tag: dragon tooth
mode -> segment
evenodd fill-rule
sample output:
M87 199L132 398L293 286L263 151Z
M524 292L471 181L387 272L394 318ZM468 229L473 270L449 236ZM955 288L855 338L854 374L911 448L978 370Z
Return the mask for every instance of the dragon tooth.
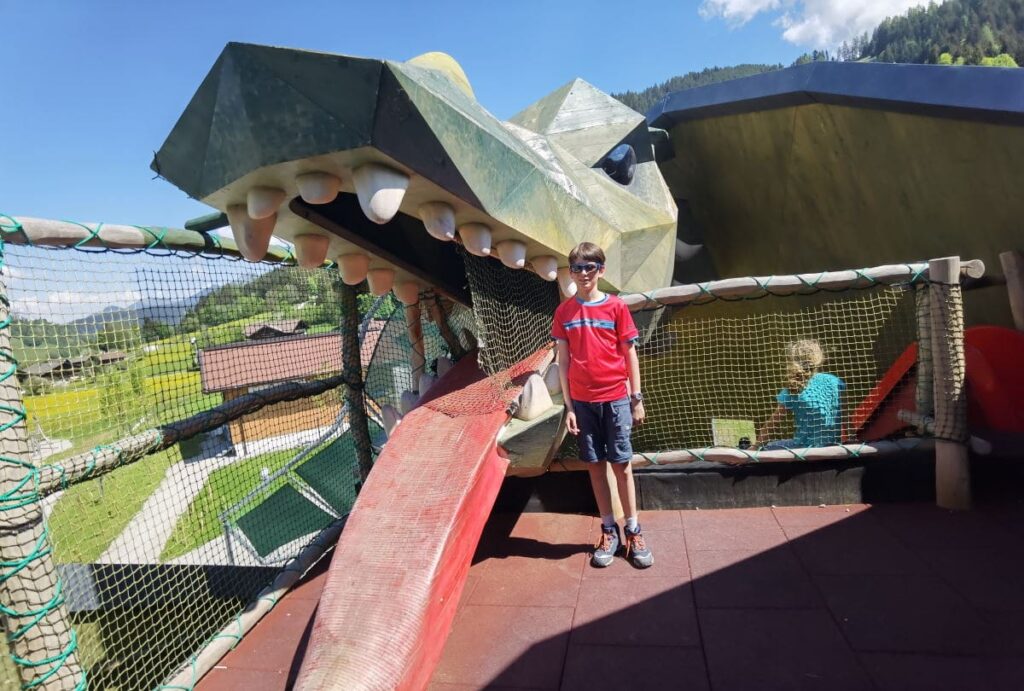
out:
M260 219L255 219L249 216L246 205L230 205L227 209L227 215L234 239L239 251L245 259L252 261L260 261L265 257L270 243L277 217L276 213L268 217Z
M258 220L265 219L276 213L286 198L286 192L278 188L266 187L253 187L247 191L247 212L250 218Z
M301 198L309 204L327 204L335 199L340 190L342 182L340 178L332 174L324 172L311 172L297 175L295 179Z
M428 233L433 237L442 241L450 241L454 239L455 233L455 221L454 210L449 204L442 202L427 202L419 206L418 213Z
M561 267L557 269L557 279L562 297L566 299L575 295L577 291L577 286L572 280L568 267Z
M378 224L384 224L390 221L398 212L410 180L409 176L402 172L376 163L367 163L353 170L353 181L360 205L367 218Z
M347 285L357 285L367 278L370 259L368 255L360 253L353 253L338 256L337 260L343 283Z
M327 254L330 241L326 236L311 233L298 235L294 238L295 250L298 263L302 268L316 268L322 266Z
M374 295L380 297L392 290L394 284L395 272L393 269L383 268L369 270L366 276L369 286L370 292Z
M546 281L554 281L557 277L557 259L549 255L545 255L532 258L530 262L535 273Z
M522 269L525 265L527 249L525 243L517 240L505 240L495 244L495 249L502 263L509 268L516 269Z
M459 227L458 232L467 251L477 256L484 257L489 256L491 252L491 229L486 225L481 223L471 222L463 224Z
M419 301L419 297L420 287L418 283L414 281L405 281L393 287L395 295L405 306L416 305Z

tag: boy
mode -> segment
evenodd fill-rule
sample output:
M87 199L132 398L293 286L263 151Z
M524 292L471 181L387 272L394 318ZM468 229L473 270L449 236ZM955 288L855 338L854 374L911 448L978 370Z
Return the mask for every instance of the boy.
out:
M632 450L630 436L632 423L641 424L645 418L636 345L638 333L628 309L618 297L605 294L598 289L598 282L605 272L604 250L592 243L582 242L569 255L571 277L577 287L577 295L565 301L556 309L552 327L552 336L556 343L560 377L567 413L567 431L577 436L581 459L587 463L592 487L602 520L602 533L591 559L592 566L605 567L611 564L620 546L620 536L613 512L606 463L611 463L620 500L626 517L625 532L626 555L636 568L647 568L653 564L653 555L646 545L637 520L635 490L631 467Z

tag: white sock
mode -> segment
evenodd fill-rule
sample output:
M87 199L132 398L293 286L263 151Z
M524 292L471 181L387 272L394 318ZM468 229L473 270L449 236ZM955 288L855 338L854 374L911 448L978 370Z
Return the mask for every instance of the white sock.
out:
M626 519L625 525L626 529L633 533L637 532L638 528L638 520L636 516L631 516Z
M616 525L614 514L610 514L608 515L602 515L602 526L608 528L612 527Z

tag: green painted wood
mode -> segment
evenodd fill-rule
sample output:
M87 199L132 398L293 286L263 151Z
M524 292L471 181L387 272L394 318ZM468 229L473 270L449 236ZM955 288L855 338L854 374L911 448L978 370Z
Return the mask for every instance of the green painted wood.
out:
M953 255L982 259L991 272L998 264L998 252L1021 246L1024 197L1018 193L1024 184L1024 131L1022 127L821 104L814 104L682 123L671 131L676 158L662 166L675 196L688 199L695 219L705 231L705 241L719 276L763 275L867 266ZM968 294L967 315L970 322L1009 323L1005 295L997 290Z
M527 471L543 472L547 468L564 437L566 411L560 395L555 395L553 406L533 420L525 421L513 418L502 431L499 443L508 455L510 466L510 474L532 474Z

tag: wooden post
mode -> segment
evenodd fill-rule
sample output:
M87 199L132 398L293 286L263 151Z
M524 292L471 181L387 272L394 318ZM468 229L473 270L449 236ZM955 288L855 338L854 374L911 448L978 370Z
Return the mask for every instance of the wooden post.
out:
M35 687L42 689L74 689L83 679L84 674L78 659L74 634L53 560L34 475L37 471L30 460L28 436L20 387L16 377L9 328L0 326L0 368L7 371L0 375L0 517L0 603L10 645L24 688ZM4 281L0 277L0 324L6 325L10 316L10 306ZM2 241L0 237L0 265L2 265Z
M420 305L417 303L404 306L404 311L411 348L410 362L412 373L412 389L418 392L420 376L425 372L425 360Z
M1010 306L1015 328L1024 332L1024 251L1018 250L1002 252L999 256L1006 282Z
M361 484L365 482L372 468L372 443L369 432L363 393L363 384L359 330L358 306L354 287L338 281L337 286L342 314L342 322L341 326L343 371L345 379L345 398L349 413L350 430L352 434L357 455Z
M970 509L971 503L970 473L967 445L967 437L963 304L960 284L960 257L948 257L929 261L931 307L931 336L933 363L936 451L936 499L939 506L951 509Z
M447 344L453 360L457 362L465 355L465 350L452 330L448 322L447 316L447 312L444 308L441 301L441 296L435 293L434 295L427 298L428 311L431 318L437 326L442 337Z

